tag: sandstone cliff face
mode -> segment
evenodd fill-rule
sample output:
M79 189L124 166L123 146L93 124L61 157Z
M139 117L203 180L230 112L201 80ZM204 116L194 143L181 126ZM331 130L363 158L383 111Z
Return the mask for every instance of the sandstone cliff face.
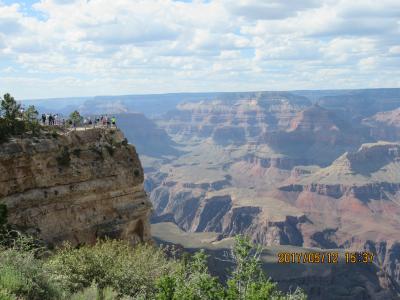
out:
M75 131L55 136L49 135L45 137L13 140L0 146L0 201L7 205L9 212L9 223L34 232L41 238L52 244L58 244L65 240L69 240L74 244L95 242L96 238L106 236L131 240L133 242L150 240L150 226L148 220L151 209L151 205L143 188L143 170L135 148L127 143L123 135L118 129L99 129Z

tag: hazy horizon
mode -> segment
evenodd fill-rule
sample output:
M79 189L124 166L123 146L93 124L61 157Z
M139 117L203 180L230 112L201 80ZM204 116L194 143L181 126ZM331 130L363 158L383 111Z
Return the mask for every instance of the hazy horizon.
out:
M51 100L55 100L72 99L81 100L86 98L107 97L114 97L137 96L146 96L167 95L200 94L226 94L233 93L231 94L240 93L249 93L278 92L309 92L313 92L344 91L352 91L375 90L389 90L400 89L400 87L372 87L370 88L354 88L348 89L344 88L330 89L304 89L282 90L250 90L228 91L208 91L178 92L143 93L117 94L102 94L94 95L72 96L65 96L45 97L18 99L15 100L22 101L30 101ZM11 94L13 92L8 91L6 91Z

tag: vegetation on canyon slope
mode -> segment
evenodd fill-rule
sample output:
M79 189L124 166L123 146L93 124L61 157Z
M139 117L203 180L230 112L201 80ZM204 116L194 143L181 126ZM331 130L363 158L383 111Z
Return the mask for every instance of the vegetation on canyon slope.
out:
M180 259L175 255L167 256L164 249L145 244L132 247L127 241L109 240L99 240L95 245L76 247L66 244L60 249L52 251L38 245L36 240L11 230L5 223L3 214L0 242L0 300L31 299L99 299L149 299L166 300L185 299L189 300L218 299L234 300L238 299L249 300L275 299L284 300L306 300L306 295L298 288L294 293L284 294L278 290L276 284L266 278L260 267L260 249L252 244L247 238L238 236L231 253L235 266L226 285L219 282L217 278L210 275L207 265L207 256L201 251L190 257L184 255Z

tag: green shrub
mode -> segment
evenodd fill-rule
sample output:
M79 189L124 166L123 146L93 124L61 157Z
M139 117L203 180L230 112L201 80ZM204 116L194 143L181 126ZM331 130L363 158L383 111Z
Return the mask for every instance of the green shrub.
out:
M5 291L10 295L14 296L19 299L44 299L60 299L62 296L59 289L50 279L49 274L46 273L42 267L42 260L36 259L33 252L29 251L27 252L14 249L4 249L0 251L0 290Z
M82 291L72 295L71 296L69 300L80 300L97 299L101 298L101 297L105 300L111 300L120 299L117 293L110 288L105 288L103 292L103 295L99 298L97 288L95 285L90 286L92 287L87 288Z
M135 177L139 177L140 175L140 170L136 168L135 170L134 168L134 175Z
M78 249L74 249L68 245L49 260L46 266L55 281L66 290L72 293L78 292L88 288L94 283L97 289L101 299L105 288L110 287L121 296L123 295L146 299L152 299L156 289L155 283L158 278L171 272L174 270L176 263L167 259L161 250L152 246L146 245L138 245L133 248L128 242L112 240L100 241L94 246L84 246Z
M300 288L296 290L295 294L285 294L278 290L277 285L265 277L265 275L261 267L261 261L260 257L262 248L253 244L248 237L239 235L235 237L235 244L231 251L231 256L235 265L227 284L227 288L226 299L233 300L239 299L246 300L263 300L274 299L281 300L298 299L304 300L308 298Z
M148 245L139 245L132 247L129 242L113 240L98 241L96 245L74 248L67 244L48 259L37 259L35 251L29 245L30 238L20 236L21 241L14 243L12 248L0 248L0 300L19 299L109 299L118 299L129 297L129 299L185 300L231 300L235 299L252 300L303 300L308 299L301 289L296 289L293 293L285 294L278 290L276 284L265 278L260 266L260 248L254 246L247 238L237 237L232 251L232 256L235 266L225 287L216 278L210 275L207 265L207 257L203 251L197 252L190 258L179 260L167 258L161 249Z
M177 272L166 275L160 278L157 282L157 289L156 300L191 299L202 299L206 300L211 299L225 299L225 293L224 289L216 277L211 276L208 271L207 264L207 257L203 251L195 253L191 260L186 263L182 262Z
M0 288L0 300L17 300L16 296L11 293L7 290L2 288Z
M74 125L79 126L82 122L83 118L78 111L75 110L75 111L70 114L69 119L69 123L72 124L76 124Z
M236 300L267 300L271 299L278 300L304 300L308 297L299 288L292 294L284 294L277 289L277 285L266 278L261 268L260 253L261 255L261 248L254 245L248 239L241 236L237 236L232 251L232 258L235 266L231 274L226 287L221 286L217 279L209 274L206 261L206 255L201 251L195 254L191 260L182 263L180 271L161 277L157 282L157 289L156 300L176 300L180 299L195 300L209 300L213 299Z
M38 121L38 112L34 106L32 105L27 108L23 115L23 119L25 122L26 131L27 130L32 132L30 133L34 136L36 136L38 135L40 131L40 127L41 127Z

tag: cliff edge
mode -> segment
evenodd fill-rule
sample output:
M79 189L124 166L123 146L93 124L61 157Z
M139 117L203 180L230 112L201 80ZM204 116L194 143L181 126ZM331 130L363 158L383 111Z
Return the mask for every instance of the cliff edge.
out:
M106 237L126 239L134 242L151 240L149 217L152 207L143 188L143 170L134 146L128 144L122 132L117 129L91 129L48 134L35 138L14 139L0 145L0 201L8 206L8 222L22 229L28 230L54 246L67 239L73 244L92 243L99 237Z

